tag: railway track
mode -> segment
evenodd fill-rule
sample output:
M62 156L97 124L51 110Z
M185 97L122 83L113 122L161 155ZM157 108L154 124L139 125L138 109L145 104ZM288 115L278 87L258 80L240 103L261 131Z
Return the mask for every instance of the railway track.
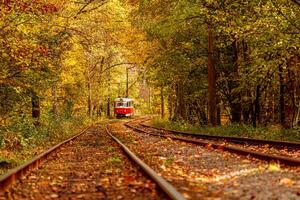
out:
M173 186L160 176L152 169L139 158L123 144L120 140L113 136L111 132L109 130L107 124L106 129L107 133L109 134L111 138L112 138L120 145L123 150L139 167L143 169L143 170L151 179L157 183L160 187L171 199L176 200L184 200L185 198L178 192L174 186Z
M163 128L159 128L145 124L144 122L148 120L148 119L142 121L142 122L138 124L144 127L173 133L182 136L187 136L195 138L204 139L208 139L212 140L221 141L220 140L238 144L243 144L264 145L271 145L272 147L279 148L284 148L295 149L300 150L300 143L298 142L279 141L275 140L265 140L259 139L245 138L237 137L223 136L205 135L207 134L191 133L185 132L172 130Z
M7 173L1 176L0 177L0 193L1 191L3 192L4 191L12 185L19 179L32 170L33 170L41 166L44 161L46 161L49 156L63 146L77 138L83 134L90 127L86 127L76 135L56 145L44 152L35 157L31 160L18 167L11 170Z
M217 149L211 148L211 146L195 145L189 142L185 142L168 137L164 137L155 135L155 131L152 130L152 134L141 134L134 130L119 123L111 126L115 135L127 145L130 149L136 153L150 166L158 172L180 191L188 199L283 199L295 199L299 198L299 191L300 180L298 167L285 167L281 168L277 163L271 163ZM139 119L137 119L134 126L137 126ZM132 121L127 124L133 125Z
M12 170L0 178L0 199L66 199L80 198L85 199L166 199L182 200L185 199L173 186L160 176L133 153L119 140L111 134L108 124L104 130L99 126L84 130L75 136L59 144L45 152L23 165L17 168ZM124 151L116 150L120 147ZM119 162L124 162L122 166ZM110 162L104 162L105 160ZM32 170L38 168L38 170Z
M287 178L300 183L300 177L292 171L270 171L266 167L247 162L243 163L240 158L224 153L216 151L208 150L197 145L179 143L172 140L162 140L157 137L148 136L148 134L137 134L127 137L127 129L118 122L107 126L93 126L60 145L57 149L49 152L46 157L40 156L42 161L30 161L32 166L26 171L22 173L15 169L1 178L2 193L0 191L0 200L5 199L132 199L198 199L208 197L233 199L249 195L244 193L248 191L252 194L257 189L259 198L264 197L270 192L259 192L260 187L256 188L260 184L271 191L276 191L276 195L287 193L289 197L294 198L297 192L297 186L282 187L275 189L274 184L278 180L285 183ZM231 180L241 180L239 193L231 186L219 185L220 181L225 180L229 184ZM15 181L2 182L12 172L20 175L10 180ZM260 180L264 182L253 184L252 176L256 177L256 173L260 174ZM39 163L39 170L32 170L36 163ZM179 161L171 161L179 156ZM243 177L251 177L243 181ZM181 155L180 151L188 153ZM224 190L229 192L219 192Z
M146 133L151 135L160 137L169 138L176 140L214 148L235 153L240 155L249 156L263 160L271 162L277 162L284 165L289 166L300 166L300 161L299 157L300 153L298 143L282 142L278 141L256 140L241 138L239 141L239 138L217 137L208 137L202 135L198 135L194 136L193 134L176 131L171 131L166 129L162 129L143 124L147 119L134 120L124 125L139 132ZM273 153L265 152L265 147L253 147L254 143L256 145L271 145L268 148L273 145L277 148L283 148L296 149L293 155L295 157L290 157L286 155L282 155L273 149L272 148ZM230 143L247 144L247 146L239 145L233 145ZM226 143L224 141L225 139Z

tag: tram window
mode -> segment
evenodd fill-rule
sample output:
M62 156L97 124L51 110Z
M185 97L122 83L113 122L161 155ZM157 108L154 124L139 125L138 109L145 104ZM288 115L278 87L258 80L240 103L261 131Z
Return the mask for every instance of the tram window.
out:
M120 102L118 102L117 105L117 107L125 107L126 105L126 103Z
M134 102L131 101L127 102L116 102L116 107L132 107L133 103Z

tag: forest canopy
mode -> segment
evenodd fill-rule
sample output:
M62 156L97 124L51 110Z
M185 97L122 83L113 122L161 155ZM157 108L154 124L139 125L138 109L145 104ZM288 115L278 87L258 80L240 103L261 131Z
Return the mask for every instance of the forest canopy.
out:
M277 124L286 129L299 125L300 105L300 4L298 0L235 1L189 0L79 0L1 0L0 6L0 132L20 132L26 137L30 137L32 131L44 127L51 127L54 121L59 122L76 119L94 118L113 115L112 110L113 99L119 96L126 96L126 78L128 74L129 96L136 98L136 108L138 112L159 114L175 121L183 121L198 125L220 125L223 121L248 124L255 126Z

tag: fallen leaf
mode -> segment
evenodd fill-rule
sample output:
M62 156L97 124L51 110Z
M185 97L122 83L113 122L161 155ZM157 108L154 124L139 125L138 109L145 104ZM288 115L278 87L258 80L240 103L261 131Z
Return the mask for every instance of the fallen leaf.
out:
M290 186L294 185L294 181L288 178L282 178L280 181L280 185Z
M100 185L104 187L107 187L110 183L110 182L109 178L104 178L100 179Z
M268 170L273 171L280 171L280 165L275 163L273 163L268 166Z
M51 194L50 197L53 198L58 198L60 196L56 194Z

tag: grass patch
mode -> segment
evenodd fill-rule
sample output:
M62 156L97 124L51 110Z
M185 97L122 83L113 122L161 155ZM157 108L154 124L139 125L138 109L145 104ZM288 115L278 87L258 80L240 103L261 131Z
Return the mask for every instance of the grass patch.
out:
M107 150L106 148L107 152L115 152L116 149L115 148L110 146L109 148L108 146Z
M166 120L162 120L158 118L154 118L151 122L151 125L168 129L193 133L205 134L212 135L222 136L243 137L261 139L274 140L289 141L293 141L300 142L300 127L296 127L291 129L282 129L278 126L274 126L258 127L256 128L252 126L243 124L233 124L221 126L214 127L210 126L198 126L189 124L186 122L174 122Z
M174 161L174 159L172 158L167 158L164 163L165 163L166 166L171 165Z
M122 162L121 158L118 156L111 156L113 157L109 157L108 160L109 162L113 163L118 164Z

